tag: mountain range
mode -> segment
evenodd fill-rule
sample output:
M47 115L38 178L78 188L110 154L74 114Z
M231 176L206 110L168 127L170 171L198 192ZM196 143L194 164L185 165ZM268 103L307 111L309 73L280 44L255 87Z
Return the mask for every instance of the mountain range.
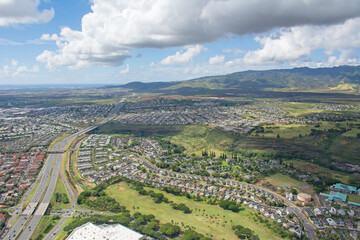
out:
M327 92L350 93L360 93L360 66L340 66L329 68L310 68L306 67L289 69L281 69L256 71L248 70L250 71L237 72L225 75L203 77L184 81L156 82L147 83L139 82L133 82L119 86L133 92L170 92L174 93L181 92L201 91L222 90L252 91L309 92Z

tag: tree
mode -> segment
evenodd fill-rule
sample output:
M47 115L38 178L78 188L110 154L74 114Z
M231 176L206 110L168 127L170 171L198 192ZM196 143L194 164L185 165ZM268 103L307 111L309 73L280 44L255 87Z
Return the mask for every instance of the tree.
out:
M180 227L169 223L165 223L167 224L162 225L159 230L162 233L166 234L167 236L174 237L179 235L180 231Z

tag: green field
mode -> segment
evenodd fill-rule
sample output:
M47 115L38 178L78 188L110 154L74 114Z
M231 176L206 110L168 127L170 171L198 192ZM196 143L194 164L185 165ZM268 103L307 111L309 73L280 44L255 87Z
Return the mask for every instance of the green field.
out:
M291 177L280 173L276 173L266 178L267 181L271 184L278 187L282 187L286 186L291 187L295 187L302 186L308 184L305 182L299 181Z
M170 140L170 141L183 146L186 148L186 153L190 154L195 153L196 155L200 155L204 149L215 152L217 156L224 152L224 148L231 145L234 141L232 137L228 134L219 130L213 129L206 126L200 125L188 125L184 126L183 130L178 134L165 137L165 139Z
M51 199L50 203L52 207L52 209L67 209L71 208L71 206L70 199L69 202L70 203L65 204L61 202L62 203L56 202L55 192L56 193L62 194L66 194L66 196L68 196L63 182L61 177L59 176L57 180L57 181L54 193ZM69 197L67 198L69 199Z
M278 107L279 107L288 113L287 116L288 116L299 117L297 116L313 113L322 112L323 110L312 109L316 104L305 103L293 102L289 102L287 103L279 104Z
M153 214L161 223L174 222L182 228L182 225L195 227L196 231L205 235L211 236L215 239L225 239L229 240L234 239L238 239L234 234L232 228L231 230L232 225L242 225L253 230L262 239L279 239L275 234L256 223L250 220L251 211L247 209L244 210L239 213L235 213L224 210L218 206L212 205L202 202L198 202L190 200L185 197L180 197L162 192L168 199L178 204L183 203L193 210L191 214L186 214L180 211L174 209L167 203L156 204L151 197L141 195L136 191L130 188L130 186L123 182L118 185L113 185L107 188L106 192L109 196L114 198L122 205L126 206L131 213L138 212L145 214ZM118 190L119 185L126 190Z
M348 194L348 198L347 200L348 202L352 202L359 203L360 205L360 196L356 194Z

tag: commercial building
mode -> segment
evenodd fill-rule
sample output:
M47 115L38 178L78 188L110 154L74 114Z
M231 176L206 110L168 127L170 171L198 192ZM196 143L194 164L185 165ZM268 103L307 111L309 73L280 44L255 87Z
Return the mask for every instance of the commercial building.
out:
M74 229L72 233L68 236L67 240L89 240L98 239L117 240L121 239L122 240L142 240L146 239L146 237L134 231L119 224L107 225L95 225L89 222L75 229Z

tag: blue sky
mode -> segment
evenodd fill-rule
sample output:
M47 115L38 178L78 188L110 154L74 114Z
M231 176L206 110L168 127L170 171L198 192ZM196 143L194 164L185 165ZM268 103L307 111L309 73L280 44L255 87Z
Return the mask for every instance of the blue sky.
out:
M203 76L223 74L246 70L301 67L328 67L342 65L359 65L360 41L360 1L354 0L328 0L299 1L279 0L259 0L255 1L235 0L200 0L196 1L172 0L140 0L136 1L120 0L73 0L0 0L0 85L19 84L121 84L133 81L141 81L145 82L183 80Z

